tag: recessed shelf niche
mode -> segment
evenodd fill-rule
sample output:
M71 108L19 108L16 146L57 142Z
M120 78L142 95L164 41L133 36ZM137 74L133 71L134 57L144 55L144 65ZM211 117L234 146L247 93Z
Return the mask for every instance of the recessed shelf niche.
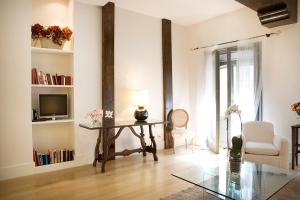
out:
M48 152L49 149L53 150L57 149L58 150L63 149L74 150L74 87L73 70L74 62L73 51L74 35L73 33L71 41L67 41L63 49L52 49L42 48L39 46L35 47L31 47L31 68L35 68L39 71L45 73L65 75L71 76L72 80L72 85L41 85L31 84L31 106L34 110L38 108L38 94L68 94L68 109L69 117L66 119L51 120L47 121L32 122L32 128L33 148L40 152ZM73 0L49 0L45 1L37 0L32 0L32 24L38 23L44 26L57 25L61 27L65 27L67 26L74 32L73 23ZM35 172L37 173L61 169L74 166L76 160L75 153L73 161L64 162L35 167Z

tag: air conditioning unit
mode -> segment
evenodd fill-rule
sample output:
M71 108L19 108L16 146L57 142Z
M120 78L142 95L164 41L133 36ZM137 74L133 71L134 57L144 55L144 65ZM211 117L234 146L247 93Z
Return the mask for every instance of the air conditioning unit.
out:
M291 24L296 23L298 18L297 16L298 0L236 0L247 7L252 9L257 12L257 14L262 25L271 28L279 26Z
M287 19L291 18L290 17L287 6L286 4L282 2L283 3L278 3L268 7L266 7L257 11L258 16L260 21L262 25L266 25L266 24L283 20Z

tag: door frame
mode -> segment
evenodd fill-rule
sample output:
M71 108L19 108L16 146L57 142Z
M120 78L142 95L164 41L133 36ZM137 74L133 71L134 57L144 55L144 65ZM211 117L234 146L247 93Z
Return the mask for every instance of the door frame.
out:
M232 86L233 82L232 77L233 70L232 69L232 64L231 53L238 50L236 46L232 46L232 47L223 48L215 50L215 69L216 71L215 76L215 81L216 101L216 148L215 152L219 154L220 142L220 138L221 134L220 129L220 52L226 52L227 60L226 64L227 66L227 106L228 108L231 104L232 100ZM229 117L227 124L228 122L228 138L230 138L230 119ZM230 146L230 142L229 140L229 144Z

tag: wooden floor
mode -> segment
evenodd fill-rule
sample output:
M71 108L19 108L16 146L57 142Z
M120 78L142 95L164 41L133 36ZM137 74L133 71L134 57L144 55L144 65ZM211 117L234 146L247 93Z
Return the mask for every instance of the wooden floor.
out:
M183 170L198 163L215 162L219 157L204 150L196 150L193 154L190 149L186 152L184 148L180 148L174 156L172 150L163 150L158 153L159 161L154 163L152 154L148 154L146 158L140 155L136 155L120 158L109 162L106 166L107 172L103 174L100 171L100 165L95 168L90 165L84 166L53 172L18 178L0 182L0 200L9 199L64 199L122 199L132 200L139 199L158 199L191 186L190 184L171 176L172 172Z

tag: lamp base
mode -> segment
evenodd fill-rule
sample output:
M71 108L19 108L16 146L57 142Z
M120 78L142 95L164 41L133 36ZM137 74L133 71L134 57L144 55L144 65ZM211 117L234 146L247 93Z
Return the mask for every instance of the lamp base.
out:
M134 116L137 121L143 121L147 119L148 117L148 111L142 107L139 107L136 111L135 109Z

